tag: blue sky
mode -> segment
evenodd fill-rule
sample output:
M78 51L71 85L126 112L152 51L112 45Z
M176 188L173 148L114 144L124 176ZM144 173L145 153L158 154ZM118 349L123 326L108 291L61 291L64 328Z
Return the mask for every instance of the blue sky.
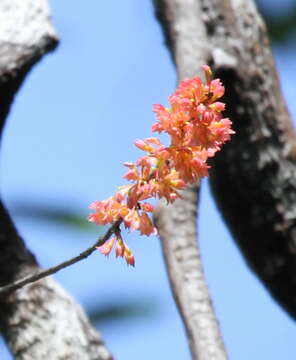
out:
M134 0L100 2L94 0L79 2L53 0L51 4L54 23L61 39L60 47L41 61L28 76L14 103L4 135L1 156L1 177L2 195L28 245L37 255L42 266L47 267L76 254L94 242L99 229L88 232L77 231L60 225L19 216L14 212L17 201L41 203L50 207L57 205L87 216L89 203L94 200L106 199L122 182L123 162L136 159L140 152L132 145L135 138L149 137L151 124L154 120L150 107L155 103L166 103L168 95L173 91L176 83L176 74L164 44L161 31L154 18L151 2ZM190 359L182 324L171 297L158 239L142 237L133 234L125 236L136 257L136 269L127 268L120 260L106 259L98 254L56 275L56 279L88 309L132 302L147 305L152 304L151 309L139 316L98 324L105 340L115 357L123 360L150 359L157 353L157 358ZM202 190L199 224L200 240L207 278L230 358L239 360L288 359L295 357L295 325L271 298L247 267L224 226L211 198L205 180ZM274 49L283 88L291 112L295 119L296 42L294 38L287 44ZM10 356L3 349L4 359Z

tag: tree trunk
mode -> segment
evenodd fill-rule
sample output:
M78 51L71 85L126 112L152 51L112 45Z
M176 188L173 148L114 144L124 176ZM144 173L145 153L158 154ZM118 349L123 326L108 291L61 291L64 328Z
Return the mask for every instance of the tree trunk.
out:
M82 309L54 280L47 278L7 295L3 295L0 300L0 329L15 359L21 360L46 359L51 360L66 359L77 359L108 360L112 358L109 352L105 347L100 336L91 325ZM22 83L25 76L34 64L47 52L55 48L57 44L57 38L50 21L49 9L45 0L0 0L0 130L2 135L4 123L15 94ZM25 275L40 270L33 254L26 247L24 242L18 234L9 215L0 201L0 286L5 285Z
M273 296L292 317L296 318L296 156L295 137L288 112L282 96L264 24L253 1L231 0L156 0L168 45L179 69L181 56L178 51L182 49L185 59L189 56L184 44L191 43L192 62L187 61L186 73L192 74L196 67L196 59L200 58L202 48L205 61L213 67L216 76L220 77L226 88L225 101L227 105L227 114L234 123L236 134L233 138L213 160L210 178L213 193L227 225L250 266ZM187 26L186 38L179 36L181 22ZM195 17L195 25L186 17L190 6ZM172 16L172 2L179 16ZM200 7L197 12L197 3Z

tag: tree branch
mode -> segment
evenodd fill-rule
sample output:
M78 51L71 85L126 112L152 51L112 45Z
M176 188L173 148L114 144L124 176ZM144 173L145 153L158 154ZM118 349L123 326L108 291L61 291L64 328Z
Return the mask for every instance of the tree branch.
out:
M177 199L174 204L168 206L161 202L156 210L155 216L156 222L161 239L162 248L168 274L172 291L186 330L192 356L192 359L205 360L213 359L218 360L223 360L227 358L219 328L213 308L205 278L199 248L197 242L196 222L197 214L197 202L198 190L195 186L182 192L183 200Z
M24 286L37 281L58 272L59 271L89 257L97 248L105 243L110 237L118 227L122 221L119 221L109 227L109 228L102 237L101 237L91 246L82 252L78 255L71 258L50 268L44 269L32 274L30 274L7 285L0 287L0 297L23 287Z
M0 330L5 340L16 360L36 359L59 360L63 359L108 360L112 358L105 346L100 336L92 326L80 306L51 278L47 278L23 288L16 292L3 292L0 298ZM32 66L47 52L55 48L57 44L57 37L50 21L50 15L46 0L0 0L0 134L2 132L7 115L15 94ZM39 273L40 269L33 254L27 249L23 240L19 235L6 209L0 200L0 284L3 288L7 285L25 277L29 274Z
M177 306L182 317L189 341L192 359L205 360L223 360L227 357L207 286L204 274L197 237L196 222L199 186L193 186L184 191L182 199L176 200L173 204L168 206L161 202L155 212L155 219L161 239L162 249L171 286ZM205 33L204 25L199 17L201 11L198 1L186 0L155 0L156 13L165 33L167 43L171 50L171 54L177 68L179 80L200 74L202 65L208 63L209 54L207 45L204 41Z
M292 317L296 318L296 184L296 140L291 120L281 93L279 82L268 41L265 26L252 0L241 4L236 0L230 8L222 13L225 19L220 26L230 33L226 40L220 39L220 47L234 58L237 65L228 67L219 65L215 68L229 89L226 95L227 104L237 104L228 108L228 114L234 120L237 133L233 140L215 160L211 180L212 189L225 220L251 268L253 269L273 296ZM234 23L230 25L228 19L233 19Z

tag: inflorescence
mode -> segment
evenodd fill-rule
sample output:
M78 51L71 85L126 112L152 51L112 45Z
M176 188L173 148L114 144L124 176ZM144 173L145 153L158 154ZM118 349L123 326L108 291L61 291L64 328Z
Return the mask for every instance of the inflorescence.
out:
M206 79L206 84L198 77L182 81L177 89L169 98L170 107L166 108L160 104L154 105L153 109L156 114L157 121L152 127L152 132L166 132L170 138L169 146L163 145L157 137L150 137L143 140L136 140L135 145L146 154L139 158L135 163L129 162L124 163L128 170L124 176L130 183L119 188L117 192L106 200L93 202L90 207L94 212L87 218L98 225L117 224L114 232L114 236L97 249L103 254L108 256L115 244L116 257L123 257L129 265L134 266L135 260L131 251L122 238L120 227L121 222L131 231L138 230L143 235L158 234L148 213L153 212L154 208L147 200L153 198L165 198L169 204L181 197L178 191L208 175L209 166L206 161L220 150L221 145L230 139L230 135L235 133L231 128L231 120L222 117L222 112L225 108L225 104L217 100L224 95L224 87L219 79L212 80L212 73L209 66L204 65L203 69Z

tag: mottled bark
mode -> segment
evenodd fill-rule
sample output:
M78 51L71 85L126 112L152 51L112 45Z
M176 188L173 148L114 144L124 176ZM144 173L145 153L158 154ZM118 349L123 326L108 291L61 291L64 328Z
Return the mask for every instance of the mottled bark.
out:
M68 359L93 359L110 360L111 356L105 347L99 335L93 328L86 317L84 312L64 290L51 279L44 279L8 295L3 295L0 299L0 329L15 359L22 360L47 359L51 360ZM30 68L48 51L53 50L57 43L57 38L54 30L50 22L49 11L45 0L0 0L0 129L2 134L4 123L14 96ZM34 257L18 234L9 215L0 201L0 287L26 275L40 270Z
M197 239L196 223L198 190L195 186L182 193L184 199L178 200L171 206L161 202L155 212L155 218L160 236L166 267L174 297L179 310L186 330L191 352L192 359L205 360L223 360L227 358L217 322L212 305L205 279Z
M227 358L207 286L201 261L196 228L196 218L198 202L199 186L195 186L183 191L183 199L179 199L169 206L161 202L155 213L155 218L161 240L162 248L167 270L175 300L183 320L187 334L193 359L206 360L223 360ZM174 0L155 1L157 15L165 30L167 43L172 50L172 55L177 68L179 80L201 74L201 66L208 62L208 52L207 45L204 41L206 34L204 26L200 16L200 5L197 1L187 0L178 1Z
M202 23L202 31L197 32L194 26L188 27L187 37L191 43L193 53L200 53L200 47L195 45L198 38L205 50L207 62L213 67L216 76L220 77L226 88L227 115L233 120L236 134L233 138L214 159L210 179L213 192L226 223L250 266L273 296L288 312L292 317L296 318L296 160L295 137L288 112L282 96L264 24L252 0L201 0L173 1L157 0L159 7L167 41L177 65L179 67L177 49L183 46L178 43L183 40L178 36L179 28L175 17L171 16L171 3L173 2L183 20L177 20L186 24L186 9L190 5L196 17L196 25ZM196 5L200 4L200 11L196 12Z
M281 91L264 25L252 2L240 3L235 1L232 9L223 13L229 34L228 38L221 47L236 59L238 66L217 66L217 71L228 89L225 99L228 104L228 115L234 120L237 133L233 140L216 159L211 177L211 184L215 197L227 224L250 265L276 300L295 318L296 314L296 158L295 137L290 118ZM235 21L235 26L228 24L226 14ZM235 39L240 39L239 44L235 44Z

